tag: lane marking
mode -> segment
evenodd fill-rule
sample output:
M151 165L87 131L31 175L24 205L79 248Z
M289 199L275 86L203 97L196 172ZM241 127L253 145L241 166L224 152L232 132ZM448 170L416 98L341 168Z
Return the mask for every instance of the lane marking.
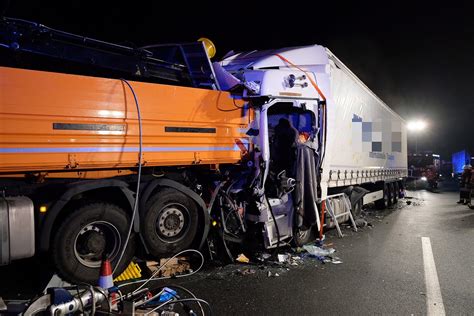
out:
M432 250L430 239L429 237L421 237L422 243L424 269L426 292L427 316L436 315L446 315L444 305L442 298L436 267Z

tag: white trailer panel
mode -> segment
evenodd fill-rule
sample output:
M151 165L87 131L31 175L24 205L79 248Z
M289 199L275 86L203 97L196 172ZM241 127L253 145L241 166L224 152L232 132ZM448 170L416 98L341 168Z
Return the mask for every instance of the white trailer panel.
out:
M392 110L369 89L340 61L328 50L330 69L330 90L327 96L328 120L326 151L326 157L323 166L323 181L327 183L328 188L384 180L394 180L407 176L407 134L405 121Z

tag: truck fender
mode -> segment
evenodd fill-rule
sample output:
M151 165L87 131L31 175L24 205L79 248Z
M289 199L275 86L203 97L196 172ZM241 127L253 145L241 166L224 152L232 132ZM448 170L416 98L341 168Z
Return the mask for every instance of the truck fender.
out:
M199 244L199 249L203 246L207 238L208 233L210 228L210 217L205 203L203 199L195 192L181 183L168 179L156 179L152 181L148 184L146 188L141 195L140 200L140 215L143 216L146 208L146 203L150 197L152 193L158 186L165 187L169 187L177 190L188 196L194 200L198 206L202 213L204 222L204 226L203 235L202 239Z
M56 200L52 207L48 211L47 215L41 227L39 245L40 251L47 251L49 248L52 230L54 223L60 212L71 199L76 195L85 192L97 189L109 187L118 187L125 196L130 204L131 209L133 210L134 200L134 193L128 187L127 183L119 180L111 179L104 179L102 180L89 180L73 183L68 185L69 189L64 192L60 198ZM139 216L135 217L134 229L139 228Z

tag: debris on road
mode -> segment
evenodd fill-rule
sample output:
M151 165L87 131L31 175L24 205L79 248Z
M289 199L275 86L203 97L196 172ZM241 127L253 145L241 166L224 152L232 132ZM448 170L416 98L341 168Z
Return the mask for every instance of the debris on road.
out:
M267 276L270 277L278 277L281 276L277 273L273 273L270 271L268 271Z
M288 261L289 257L289 255L287 254L278 254L278 262L282 263Z
M147 261L146 266L150 273L154 273L161 267L163 267L159 273L159 277L169 277L186 272L190 270L190 265L186 257L177 257L175 258L162 258L159 263L155 261Z
M317 256L327 256L335 252L335 249L333 248L328 248L324 249L314 245L304 245L303 247L310 255Z
M238 270L236 272L241 275L249 275L257 273L255 269L247 268L246 269Z
M241 255L240 253L236 259L237 262L244 263L249 263L250 261L248 257L247 257L242 253Z
M361 218L357 218L355 221L356 226L359 228L365 227L368 226L368 222L365 219Z

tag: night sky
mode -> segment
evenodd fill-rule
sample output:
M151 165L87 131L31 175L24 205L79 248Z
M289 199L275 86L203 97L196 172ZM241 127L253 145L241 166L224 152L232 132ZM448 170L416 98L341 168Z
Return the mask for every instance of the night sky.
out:
M267 3L239 1L208 2L204 1L150 1L111 1L106 5L101 1L64 1L60 2L11 0L6 12L6 16L32 20L54 28L111 42L139 46L148 44L193 41L202 36L212 39L216 45L219 58L230 50L241 51L313 44L321 44L332 50L370 88L406 120L421 118L427 121L430 126L418 137L418 150L430 150L442 154L442 158L449 160L452 152L464 149L474 153L474 11L466 4L446 0L441 7L434 2L412 1L404 4L399 1L346 1L287 1L285 5L276 5L273 0ZM414 149L414 135L409 133L409 148Z

